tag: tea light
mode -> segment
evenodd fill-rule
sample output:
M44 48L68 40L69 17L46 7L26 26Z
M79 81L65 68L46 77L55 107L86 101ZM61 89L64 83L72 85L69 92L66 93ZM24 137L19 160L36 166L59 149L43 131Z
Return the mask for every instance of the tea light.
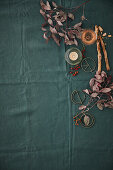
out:
M75 52L71 52L69 55L70 60L74 61L78 59L78 54Z

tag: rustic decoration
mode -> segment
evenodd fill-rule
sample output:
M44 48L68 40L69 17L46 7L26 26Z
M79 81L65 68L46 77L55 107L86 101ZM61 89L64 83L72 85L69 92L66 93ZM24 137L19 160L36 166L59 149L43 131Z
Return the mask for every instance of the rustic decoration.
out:
M93 72L94 71L96 67L96 63L95 60L90 57L87 57L83 59L81 63L81 68L86 72Z
M83 31L81 37L82 42L87 45L89 45L93 44L96 40L96 35L94 31L90 29L87 30L87 29Z
M90 128L94 125L95 121L95 119L93 115L89 113L84 113L86 114L82 114L80 117L81 122L80 120L81 127L82 126L86 128Z
M86 96L83 92L75 90L74 90L71 95L71 99L74 104L83 104L83 103L85 100Z
M101 43L101 47L102 45L104 55L106 66L107 71L111 70L110 69L110 68L107 55L107 51L106 51L104 42L101 36L99 38Z
M98 36L99 32L99 29L97 25L95 25L95 31L97 39L97 46L98 60L98 72L101 73L101 61L102 57L100 47L100 41Z
M49 3L47 0L45 4L43 1L44 0L40 0L41 10L40 8L40 13L44 18L45 21L43 25L42 23L42 31L44 31L43 37L46 41L47 42L51 39L53 39L58 46L60 46L60 42L63 40L66 45L74 45L78 46L78 40L76 39L81 39L81 32L83 31L82 26L82 22L80 18L80 20L77 24L76 22L72 25L71 23L74 23L71 21L74 21L75 19L75 13L77 10L78 9L88 2L89 0L83 3L79 6L75 7L71 9L72 8L65 8L61 6L58 6L55 2ZM82 19L83 21L83 16Z
M105 60L106 66L107 71L111 70L110 69L109 63L107 55L107 50L106 52L105 44L103 40L103 38L108 34L104 33L103 35L103 28L100 26L95 25L95 31L97 38L97 46L98 60L98 72L101 73L101 68L102 66L101 62L102 58L100 46L101 44L101 48L102 47Z

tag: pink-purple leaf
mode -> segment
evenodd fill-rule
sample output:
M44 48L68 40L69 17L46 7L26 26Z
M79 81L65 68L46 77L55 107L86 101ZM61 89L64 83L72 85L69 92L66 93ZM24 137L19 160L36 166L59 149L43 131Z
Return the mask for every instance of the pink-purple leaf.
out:
M56 35L52 33L52 37L58 46L60 46L60 42L59 39L55 36Z
M51 15L50 14L46 14L47 17L50 18L51 18Z
M50 25L53 25L53 22L49 17L48 22Z
M65 34L63 33L59 33L61 32L57 33L60 35L58 36L65 37Z
M50 26L50 31L55 34L57 34L57 30L54 28Z
M98 101L97 106L99 109L99 110L103 110L104 106L100 101L99 103Z
M53 7L57 8L57 4L53 1L52 3Z
M86 115L84 117L84 123L87 127L89 125L90 121L90 117Z
M42 9L46 10L50 10L52 9L48 6L44 4L43 0L40 0L40 4L42 8Z
M47 31L47 29L43 27L41 27L42 31Z
M61 9L59 12L60 17L61 16L65 15L64 14L64 13Z
M78 45L78 43L76 39L74 39L74 43L77 47Z
M75 37L71 31L68 31L68 35L71 39L75 38Z
M107 77L107 75L103 70L101 73L101 77Z
M92 89L94 85L95 81L95 78L92 78L89 83L89 84L91 88Z
M40 10L40 14L45 17L46 16L45 12L41 9Z
M57 22L59 26L63 26L64 25L60 22L62 21L57 21Z
M48 43L49 38L46 36L47 32L45 32L43 36L43 37Z
M104 106L109 108L113 109L113 103L111 102L107 102L109 103L104 103Z
M86 106L85 105L81 105L79 108L79 110L87 109L86 108Z
M111 89L109 88L104 88L100 90L100 92L105 93L107 93L111 91Z
M46 2L46 6L47 6L50 11L51 9L51 7L48 1Z
M109 88L113 90L113 83L111 83L109 87Z
M92 88L93 91L95 92L99 92L99 87L96 85L95 84Z
M90 93L88 89L86 89L82 91L89 95Z
M98 93L92 93L91 96L92 97L94 98L98 96Z
M97 82L102 83L103 81L103 79L101 75L95 75L96 81L99 81Z
M75 24L74 27L76 30L78 26L79 28L82 24L82 22Z
M68 13L68 17L73 20L74 20L74 15L72 13Z
M69 40L67 42L66 40L66 45L73 45L75 43L73 41Z

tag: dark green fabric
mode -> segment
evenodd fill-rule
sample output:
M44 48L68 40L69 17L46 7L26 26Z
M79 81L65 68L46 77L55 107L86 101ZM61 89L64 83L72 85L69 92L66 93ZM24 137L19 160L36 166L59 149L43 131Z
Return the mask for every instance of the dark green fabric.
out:
M43 17L39 14L40 6L39 0L0 0L0 170L102 170L113 170L113 110L107 109L100 111L95 107L91 112L95 117L96 119L95 127L88 129L73 126L73 115L78 111L78 105L71 104L70 96L71 92L75 89L81 90L89 87L88 83L90 78L94 76L94 73L86 73L81 70L76 78L69 76L69 65L66 63L64 58L65 52L68 48L62 42L60 48L51 40L47 45L42 36L41 25L44 21ZM85 16L94 24L101 25L107 33L111 32L113 34L113 0L92 0L86 5ZM56 0L57 4L67 7L77 6L84 2L83 0ZM107 40L107 49L111 68L113 71L113 46L112 48L113 39ZM97 61L96 45L95 44L86 48L86 55L93 58ZM76 14L76 18L82 14L82 9L80 9ZM103 68L105 65L103 59Z

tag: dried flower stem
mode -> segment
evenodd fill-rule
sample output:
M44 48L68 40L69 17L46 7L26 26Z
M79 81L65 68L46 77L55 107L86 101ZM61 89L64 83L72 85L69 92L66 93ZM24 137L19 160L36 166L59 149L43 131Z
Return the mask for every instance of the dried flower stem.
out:
M73 10L70 12L74 12L82 6L89 2L91 0L88 0L86 1L80 5L76 7L68 8L66 8L62 6L58 6L58 8L61 8L65 10Z
M106 51L104 42L102 38L101 39L101 35L99 38L101 43L101 47L102 45L104 55L106 66L107 71L111 70L110 69L110 68L107 55L107 51Z
M100 47L100 43L98 35L99 30L97 25L95 25L95 31L97 38L97 45L98 59L98 72L101 73L101 61L102 57Z

